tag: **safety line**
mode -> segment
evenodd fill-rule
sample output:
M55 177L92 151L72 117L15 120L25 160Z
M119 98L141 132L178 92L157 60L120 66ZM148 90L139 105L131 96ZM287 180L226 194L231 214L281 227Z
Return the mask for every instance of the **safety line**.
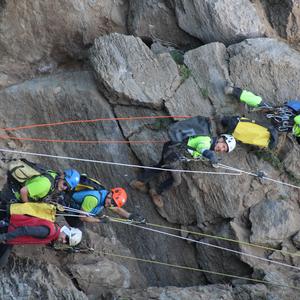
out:
M257 259L263 261L282 266L286 267L300 271L300 268L295 266L280 262L257 256L252 254L246 253L239 251L216 245L201 241L197 241L197 240L180 236L162 231L151 228L143 227L145 226L137 225L132 223L119 221L111 219L114 222L124 224L149 231L155 232L161 234L173 237L192 242L210 247L219 249L225 251L230 252L241 255Z
M252 247L254 248L258 248L275 252L277 252L288 255L297 257L300 256L300 251L297 252L299 253L294 253L282 250L269 247L256 244L243 241L241 241L220 236L208 234L193 231L167 226L151 223L146 222L148 223L142 223L145 225L171 230L188 233L190 234L211 238L221 240ZM129 221L126 219L120 218L110 217L111 219L118 220L126 222L132 222L136 224L140 223L136 221Z
M114 165L128 167L144 169L148 169L164 171L176 172L185 173L204 174L225 175L239 176L241 174L236 172L235 173L223 172L202 171L190 170L171 169L154 167L137 165L131 164L126 164L117 162L113 162L97 160L79 158L62 156L53 155L38 153L29 152L13 150L0 148L0 152L20 154L24 155L28 155L44 157L60 159L79 161L92 163L96 163L110 165Z
M131 141L123 140L77 140L57 139L38 138L22 137L14 137L6 135L0 135L0 139L9 140L31 141L36 142L43 142L64 143L70 143L91 144L162 144L167 142L167 140L135 140Z
M0 130L7 131L14 131L23 129L27 129L39 127L49 127L63 125L69 124L84 123L93 123L103 121L124 121L122 120L130 121L134 120L153 119L164 119L179 118L177 119L186 118L191 118L191 116L139 116L137 117L124 117L104 118L100 118L84 120L73 120L65 121L50 123L34 124L28 125L9 128L0 128Z
M110 252L99 251L99 253L101 253L105 255L115 257L128 259L142 262L155 264L182 269L192 271L201 272L216 275L233 278L245 280L252 282L260 283L270 285L277 286L294 289L296 290L300 290L300 288L295 286L290 285L286 285L279 282L275 282L256 279L250 278L234 275L230 275L230 274L213 271L202 269L190 267L179 265L167 263L159 261L134 257L117 254Z
M252 176L259 177L259 178L268 180L273 182L276 183L284 185L298 189L300 189L300 186L298 186L288 183L277 180L274 179L269 177L263 176L261 176L255 173L246 171L236 168L232 167L222 164L218 164L218 167L222 168L226 170L234 171L246 174Z

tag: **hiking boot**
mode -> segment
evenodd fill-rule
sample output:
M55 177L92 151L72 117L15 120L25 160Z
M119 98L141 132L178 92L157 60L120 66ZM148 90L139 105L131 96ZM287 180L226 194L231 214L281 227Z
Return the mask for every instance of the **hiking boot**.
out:
M230 84L227 84L224 88L224 93L227 95L232 95L234 90L234 86Z
M161 195L158 194L155 189L151 189L150 188L149 193L153 202L158 208L162 208L164 206L163 201Z
M130 186L135 189L141 192L146 193L148 192L148 189L145 183L141 181L138 180L134 180L130 182Z

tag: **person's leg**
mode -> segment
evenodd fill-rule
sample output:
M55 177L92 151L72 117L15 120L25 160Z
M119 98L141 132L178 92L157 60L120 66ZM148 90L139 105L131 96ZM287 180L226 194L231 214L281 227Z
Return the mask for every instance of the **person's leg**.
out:
M13 247L12 245L3 244L1 245L0 246L0 268L4 267L7 264L8 260L9 257Z
M147 192L148 188L146 186L147 182L148 183L154 178L160 175L160 173L164 170L147 169L143 169L138 176L136 180L133 180L130 184L131 187L141 191L142 192ZM165 160L166 155L168 152L169 146L171 142L168 142L164 144L160 161L155 165L152 167L160 168L166 163Z

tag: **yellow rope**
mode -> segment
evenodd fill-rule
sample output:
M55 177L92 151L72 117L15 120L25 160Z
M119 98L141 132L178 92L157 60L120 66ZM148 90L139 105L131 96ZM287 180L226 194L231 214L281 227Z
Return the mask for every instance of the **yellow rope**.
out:
M246 242L228 238L220 236L207 234L203 233L186 230L167 226L151 223L145 223L145 225L172 230L176 231L180 231L200 236L212 238L220 240L222 240L239 244L253 247L258 248L265 250L274 251L284 254L293 256L298 257L300 256L300 252L299 251L295 253L290 252L273 248L265 246L258 245L253 243ZM127 219L111 217L108 217L113 220L125 222L129 222ZM136 224L137 222L132 221Z
M190 267L161 262L160 261L144 259L135 257L127 256L113 253L101 252L103 251L99 252L105 255L116 257L133 260L138 261L155 264L182 269L192 271L201 272L216 275L233 278L245 280L257 283L268 284L268 285L279 286L293 289L298 290L300 291L300 288L296 287L297 286L286 285L279 283L270 282L263 280L248 278L240 276L227 274L225 273L218 272L201 269Z

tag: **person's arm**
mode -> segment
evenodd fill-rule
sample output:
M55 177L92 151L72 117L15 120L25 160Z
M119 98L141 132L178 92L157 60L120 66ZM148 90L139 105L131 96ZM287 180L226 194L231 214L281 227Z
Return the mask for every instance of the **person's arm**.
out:
M298 139L300 138L300 115L296 115L298 116L294 117L294 123L295 123L292 130L293 135L297 138L298 143L299 143Z
M22 236L29 236L42 239L47 237L49 235L50 231L46 226L21 226L23 227L19 227L12 231L5 234L3 234L2 240L6 240L6 241Z
M116 207L111 207L110 210L117 214L121 217L131 220L141 223L146 223L146 218L141 215L135 212L131 213L128 212L124 209Z
M83 215L79 217L81 221L91 223L101 223L101 219L95 217L89 216L85 216Z
M258 96L253 93L246 90L242 90L241 94L240 95L240 101L246 104L251 107L258 107L262 102L262 97Z
M119 215L121 217L128 219L130 215L131 214L124 209L117 207L111 207L110 210L115 213Z
M25 186L21 188L20 191L20 197L22 202L24 202L24 203L29 201L28 192L28 190L26 186Z

